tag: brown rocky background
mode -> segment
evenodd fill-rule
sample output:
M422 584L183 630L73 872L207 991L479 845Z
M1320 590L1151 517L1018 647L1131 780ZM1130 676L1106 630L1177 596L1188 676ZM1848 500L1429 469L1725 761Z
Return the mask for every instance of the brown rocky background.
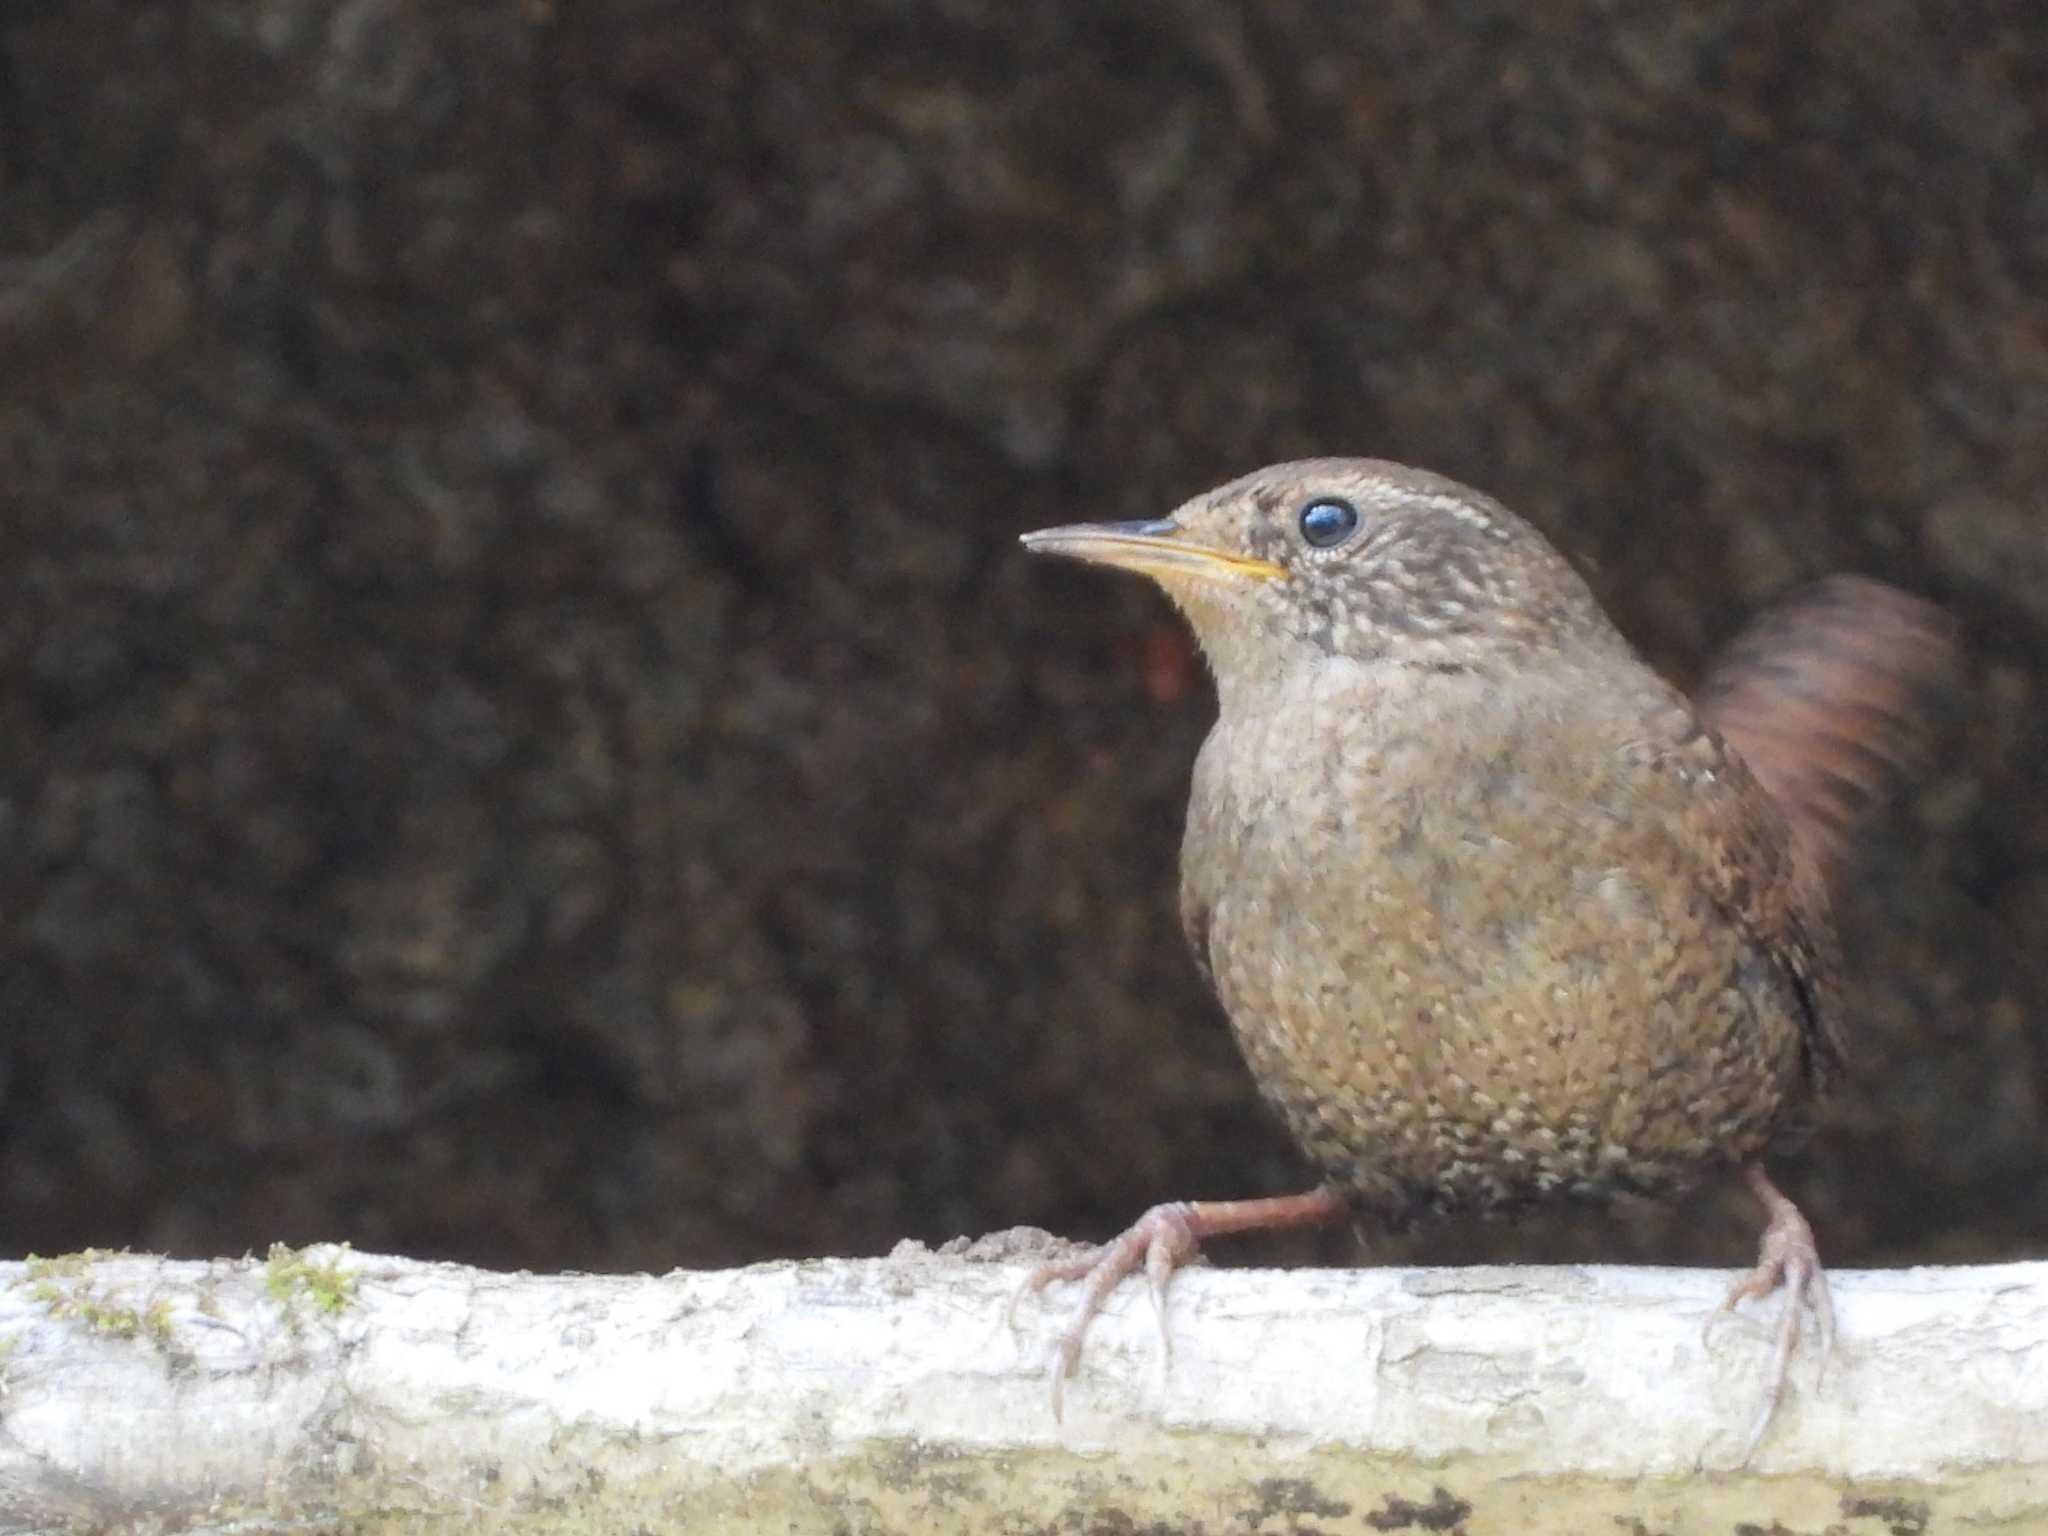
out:
M1501 494L1566 546L1653 660L1686 677L1755 605L1808 575L1859 568L1937 596L1966 621L1974 660L1940 771L1876 836L1845 922L1862 977L1860 1082L1788 1176L1840 1265L2041 1253L2048 1122L2048 735L2048 13L2035 3L1314 3L866 0L831 7L657 0L50 0L0 10L0 1249L102 1244L205 1254L315 1238L504 1265L610 1268L867 1250L1023 1222L1100 1235L1161 1197L1279 1192L1304 1175L1257 1101L1173 927L1172 867L1188 768L1213 706L1176 623L1142 585L1023 558L1017 531L1085 516L1143 516L1263 460L1368 451L1441 469ZM1680 1210L1446 1236L1407 1253L1748 1259L1756 1222L1732 1195Z

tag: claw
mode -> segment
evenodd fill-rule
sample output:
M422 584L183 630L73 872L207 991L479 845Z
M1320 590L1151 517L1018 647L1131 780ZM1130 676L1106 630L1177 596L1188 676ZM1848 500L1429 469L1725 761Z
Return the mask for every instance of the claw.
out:
M1341 1196L1318 1190L1303 1195L1233 1202L1171 1203L1152 1207L1114 1241L1074 1258L1043 1265L1030 1272L1011 1297L1003 1316L1013 1329L1016 1307L1026 1293L1036 1293L1054 1281L1085 1281L1076 1315L1054 1342L1049 1372L1052 1409L1056 1422L1063 1414L1063 1384L1078 1364L1086 1332L1116 1285L1143 1266L1158 1328L1162 1371L1171 1363L1172 1347L1166 1302L1173 1271L1199 1257L1199 1242L1206 1236L1250 1230L1305 1225L1335 1219L1347 1210Z
M1104 1250L1100 1246L1086 1250L1078 1256L1041 1265L1031 1270L1012 1292L1003 1313L1003 1325L1013 1333L1016 1329L1016 1310L1026 1296L1037 1294L1054 1281L1080 1278L1091 1270Z
M1752 1166L1744 1175L1769 1215L1755 1268L1736 1282L1709 1323L1732 1310L1744 1298L1762 1299L1781 1287L1787 1292L1776 1329L1773 1353L1760 1412L1747 1437L1739 1464L1746 1465L1759 1447L1783 1399L1792 1357L1799 1339L1802 1308L1812 1306L1818 1333L1816 1390L1833 1349L1836 1328L1834 1311L1811 1227L1793 1203L1769 1181L1760 1168Z
M1176 1236L1178 1242L1171 1246L1156 1233L1148 1246L1146 1260L1147 1283L1159 1336L1162 1373L1171 1366L1172 1340L1167 1320L1166 1292L1180 1253L1190 1259L1200 1253L1192 1234L1183 1222Z
M1173 1270L1199 1253L1190 1207L1182 1203L1153 1207L1114 1241L1081 1257L1041 1267L1028 1275L1021 1290L1038 1290L1055 1280L1086 1280L1078 1313L1054 1343L1050 1370L1052 1407L1056 1421L1062 1417L1064 1382L1077 1366L1085 1334L1118 1283L1143 1264L1161 1337L1162 1359L1170 1359L1171 1345L1165 1305L1166 1288Z

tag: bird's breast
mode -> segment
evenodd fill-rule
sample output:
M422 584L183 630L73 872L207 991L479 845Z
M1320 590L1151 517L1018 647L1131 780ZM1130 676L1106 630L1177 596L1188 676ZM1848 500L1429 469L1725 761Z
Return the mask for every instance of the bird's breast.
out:
M1796 1067L1796 1043L1769 968L1703 895L1660 781L1647 775L1567 690L1518 689L1512 700L1481 678L1328 670L1219 721L1198 761L1183 859L1183 913L1260 1085L1326 1172L1388 1208L1506 1206L1556 1190L1594 1195L1632 1187L1654 1193L1692 1177L1709 1147L1759 1143Z

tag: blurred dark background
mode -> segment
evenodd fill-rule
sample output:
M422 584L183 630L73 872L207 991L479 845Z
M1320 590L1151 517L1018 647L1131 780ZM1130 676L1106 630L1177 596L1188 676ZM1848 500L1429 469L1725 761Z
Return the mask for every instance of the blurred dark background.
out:
M1050 521L1147 515L1260 462L1312 452L1373 453L1436 468L1500 494L1571 552L1651 659L1685 680L1761 601L1829 569L1873 572L1945 601L1969 628L1971 676L1938 771L1873 837L1847 913L1862 1077L1788 1176L1837 1265L2042 1253L2048 994L2048 522L2048 11L2033 1L1745 3L857 0L834 7L660 0L49 0L0 10L0 1250L127 1244L196 1255L316 1238L508 1266L661 1267L885 1247L1024 1222L1100 1236L1159 1198L1274 1193L1305 1181L1181 950L1172 873L1188 770L1213 704L1178 624L1145 585L1023 558L1013 535ZM1718 1193L1685 1208L1446 1235L1400 1254L1749 1260L1756 1218Z

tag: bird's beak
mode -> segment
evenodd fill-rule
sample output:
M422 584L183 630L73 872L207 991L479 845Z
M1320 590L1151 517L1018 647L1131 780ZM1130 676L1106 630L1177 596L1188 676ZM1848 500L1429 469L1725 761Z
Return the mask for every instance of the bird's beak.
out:
M1180 526L1170 518L1147 521L1084 523L1028 532L1020 540L1032 552L1059 555L1135 571L1161 580L1188 579L1231 582L1276 580L1286 575L1285 568L1273 562L1190 541Z

